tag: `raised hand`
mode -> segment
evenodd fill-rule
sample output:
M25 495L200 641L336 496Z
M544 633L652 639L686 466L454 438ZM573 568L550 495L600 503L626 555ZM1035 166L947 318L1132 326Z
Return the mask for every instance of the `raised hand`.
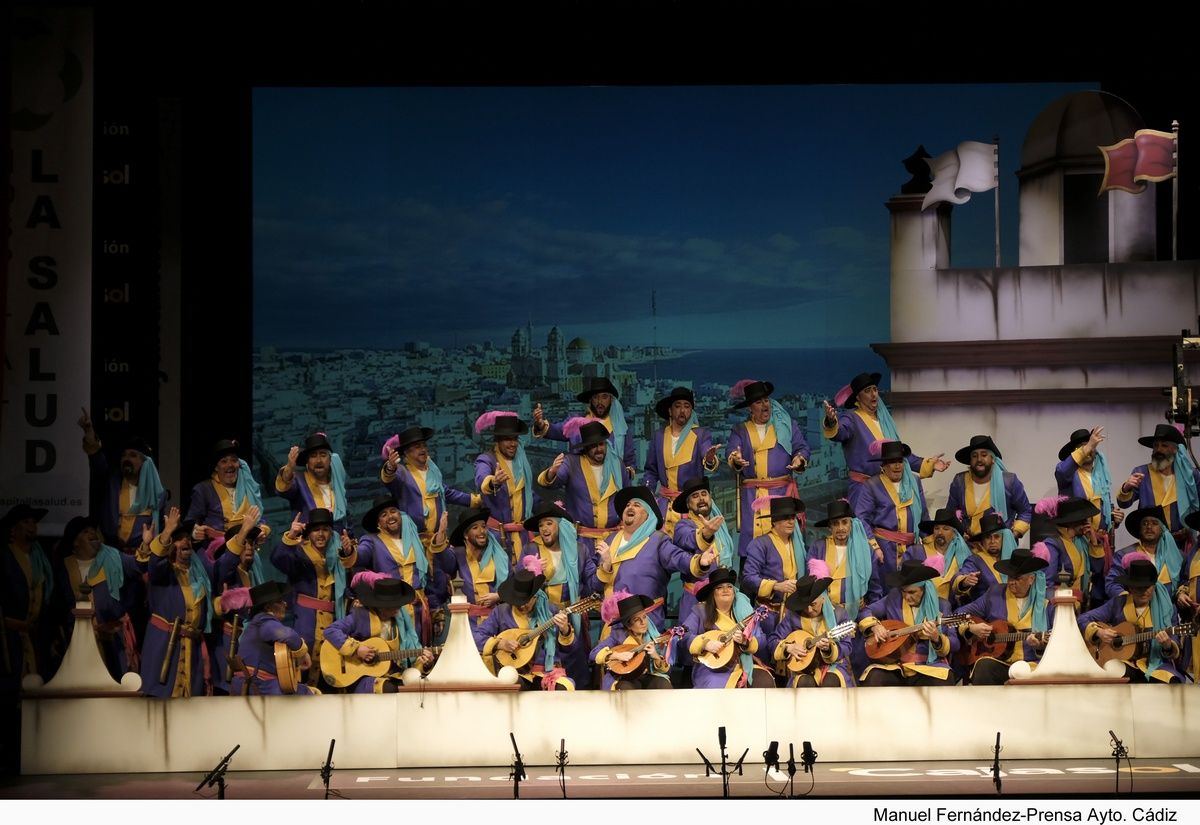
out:
M701 554L699 562L702 568L709 568L718 561L719 555L715 548L710 547L710 548Z
M85 407L80 409L82 413L77 422L78 426L82 429L85 435L90 435L93 431L93 424L89 414Z
M601 566L606 572L612 569L612 556L611 549L607 542L602 540L598 540L595 545L596 551L598 555Z
M933 467L936 472L943 472L950 468L950 463L943 458L944 453L940 453L933 457Z
M239 531L239 538L244 539L247 534L258 524L261 511L256 505L251 505L245 513Z
M1136 472L1131 474L1123 484L1121 488L1123 492L1132 492L1137 489L1145 478L1144 473Z
M724 522L724 517L723 515L708 519L697 513L692 515L700 523L700 531L706 541L712 541L716 532Z
M724 445L720 444L713 444L705 453L702 460L703 464L709 467L715 466L718 460L718 450Z
M736 449L729 453L729 462L734 469L739 471L748 465L750 463L743 458L740 449Z
M297 445L292 445L289 450L287 462L287 466L294 471L297 465L297 461L300 449Z
M827 399L823 399L822 402L824 413L824 419L830 426L837 421L837 413L835 408L831 405Z
M543 411L542 406L539 401L535 406L533 410L533 421L535 428L540 428L545 422L544 412Z
M395 472L402 462L402 458L397 450L391 449L385 464L386 467L389 472Z
M808 462L802 455L796 454L786 468L789 472L802 472L806 467Z
M1103 426L1098 426L1091 429L1088 442L1087 443L1089 450L1094 452L1098 446L1106 439Z
M498 466L496 471L493 475L493 486L498 487L506 483L510 477L506 470L502 466Z
M148 522L143 525L141 534L142 538L142 546L148 546L154 538L153 526Z
M566 457L564 453L560 453L555 458L549 469L548 476L551 480L556 479L559 471L565 461Z
M301 513L297 512L289 528L288 533L293 539L297 539L302 535L306 525L306 523L301 520Z
M165 522L164 529L164 534L169 538L174 532L179 525L180 519L180 512L179 508L174 506L169 509Z
M448 513L444 511L442 514L438 523L438 528L433 538L433 542L438 545L445 543L447 538L448 518Z

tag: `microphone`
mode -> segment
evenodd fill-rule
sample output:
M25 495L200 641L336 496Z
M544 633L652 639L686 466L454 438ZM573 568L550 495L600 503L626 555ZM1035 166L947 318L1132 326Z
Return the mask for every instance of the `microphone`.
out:
M726 729L723 725L718 728L718 735L719 745L721 749L725 749L726 745Z
M779 764L778 741L771 741L767 750L763 752L764 764L768 770L774 769L778 772Z
M818 754L812 748L810 740L802 742L802 760L805 773L809 773L817 760Z
M1115 746L1121 742L1115 734L1115 732L1110 729L1109 731L1111 743Z
M794 755L794 744L789 742L789 757L787 765L789 775L795 776L796 766Z

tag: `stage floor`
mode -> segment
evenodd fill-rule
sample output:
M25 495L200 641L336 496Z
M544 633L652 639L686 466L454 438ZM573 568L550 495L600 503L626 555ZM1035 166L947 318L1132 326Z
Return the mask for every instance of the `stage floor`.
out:
M901 762L816 764L814 775L795 774L795 794L823 797L914 797L995 796L990 759L971 762ZM511 799L514 788L507 769L487 767L443 769L334 770L329 787L340 796L352 799ZM204 774L167 773L5 777L0 780L0 799L190 799L215 797L215 788L193 793ZM720 798L723 792L719 776L705 778L703 765L567 766L567 798ZM1113 794L1117 778L1112 760L1001 760L1003 796L1099 797ZM1123 764L1119 775L1120 795L1132 792L1138 796L1195 797L1200 794L1200 758L1133 760L1132 770ZM227 776L229 799L313 799L325 795L318 765L313 771L231 771ZM786 773L766 775L759 753L731 781L731 798L770 798L784 789ZM527 767L528 779L520 785L520 796L529 799L557 799L563 797L554 766Z

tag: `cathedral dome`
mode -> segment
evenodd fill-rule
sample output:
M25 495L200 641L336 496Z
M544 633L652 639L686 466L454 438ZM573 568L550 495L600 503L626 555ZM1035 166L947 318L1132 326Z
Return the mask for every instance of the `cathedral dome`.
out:
M1142 119L1129 103L1112 94L1098 91L1083 91L1064 96L1054 101L1039 113L1028 130L1022 149L1020 176L1035 174L1049 167L1103 170L1104 160L1097 146L1110 145L1132 136L1135 131L1144 127Z

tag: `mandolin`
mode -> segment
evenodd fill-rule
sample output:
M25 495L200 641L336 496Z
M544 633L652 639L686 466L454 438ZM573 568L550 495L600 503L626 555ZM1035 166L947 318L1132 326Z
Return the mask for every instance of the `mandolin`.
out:
M301 682L301 670L298 662L292 657L292 651L287 646L286 642L280 641L274 643L274 657L278 682L281 692L288 695L295 694Z
M1127 661L1132 662L1145 656L1145 651L1140 649L1157 635L1158 631L1152 629L1141 631L1131 622L1123 622L1111 627L1120 634L1110 643L1101 642L1097 636L1093 653L1096 660L1101 666L1111 660ZM1169 635L1177 635L1188 637L1196 635L1200 624L1193 622L1179 624L1164 628Z
M889 631L888 638L881 642L876 640L872 634L867 637L865 643L865 651L871 659L890 663L899 660L901 649L913 641L910 637L921 629L921 624L907 626L900 620L881 620L881 624ZM955 627L967 622L970 618L965 614L950 614L938 617L936 624L940 627Z
M769 612L766 606L759 606L749 615L737 623L734 627L727 631L713 630L702 634L698 637L706 643L714 640L721 643L722 647L717 653L702 652L695 659L712 670L720 670L726 667L733 658L736 645L730 643L737 632L742 631L753 618L759 621L765 619Z
M805 653L800 656L793 656L789 654L786 664L788 670L794 673L802 672L808 669L813 662L817 651L817 645L823 640L835 641L852 636L855 632L855 623L848 621L837 625L818 636L812 634L802 629L794 631L782 640L782 645L799 644L804 647Z
M529 664L535 654L538 639L554 626L552 618L534 628L529 629L515 628L503 631L499 634L498 639L509 639L518 645L517 650L510 652L502 651L497 648L494 653L497 669L508 665L519 670ZM600 606L601 600L600 596L594 594L564 608L560 612L568 615L585 612ZM547 663L547 668L552 667L554 663Z
M365 676L380 677L387 674L395 662L419 656L425 648L389 650L388 642L378 636L360 642L360 646L367 646L376 651L376 658L370 663L362 662L356 655L342 656L339 650L327 640L323 641L320 651L320 664L322 676L325 682L334 687L341 688L349 687ZM442 646L428 648L436 655L441 652Z
M686 631L681 627L676 627L648 642L637 643L629 642L613 646L605 663L609 671L618 679L631 679L639 677L644 671L647 659L647 646L652 643L656 646L666 643L673 636L682 636ZM616 660L611 657L614 653L632 652L634 655L627 661Z

